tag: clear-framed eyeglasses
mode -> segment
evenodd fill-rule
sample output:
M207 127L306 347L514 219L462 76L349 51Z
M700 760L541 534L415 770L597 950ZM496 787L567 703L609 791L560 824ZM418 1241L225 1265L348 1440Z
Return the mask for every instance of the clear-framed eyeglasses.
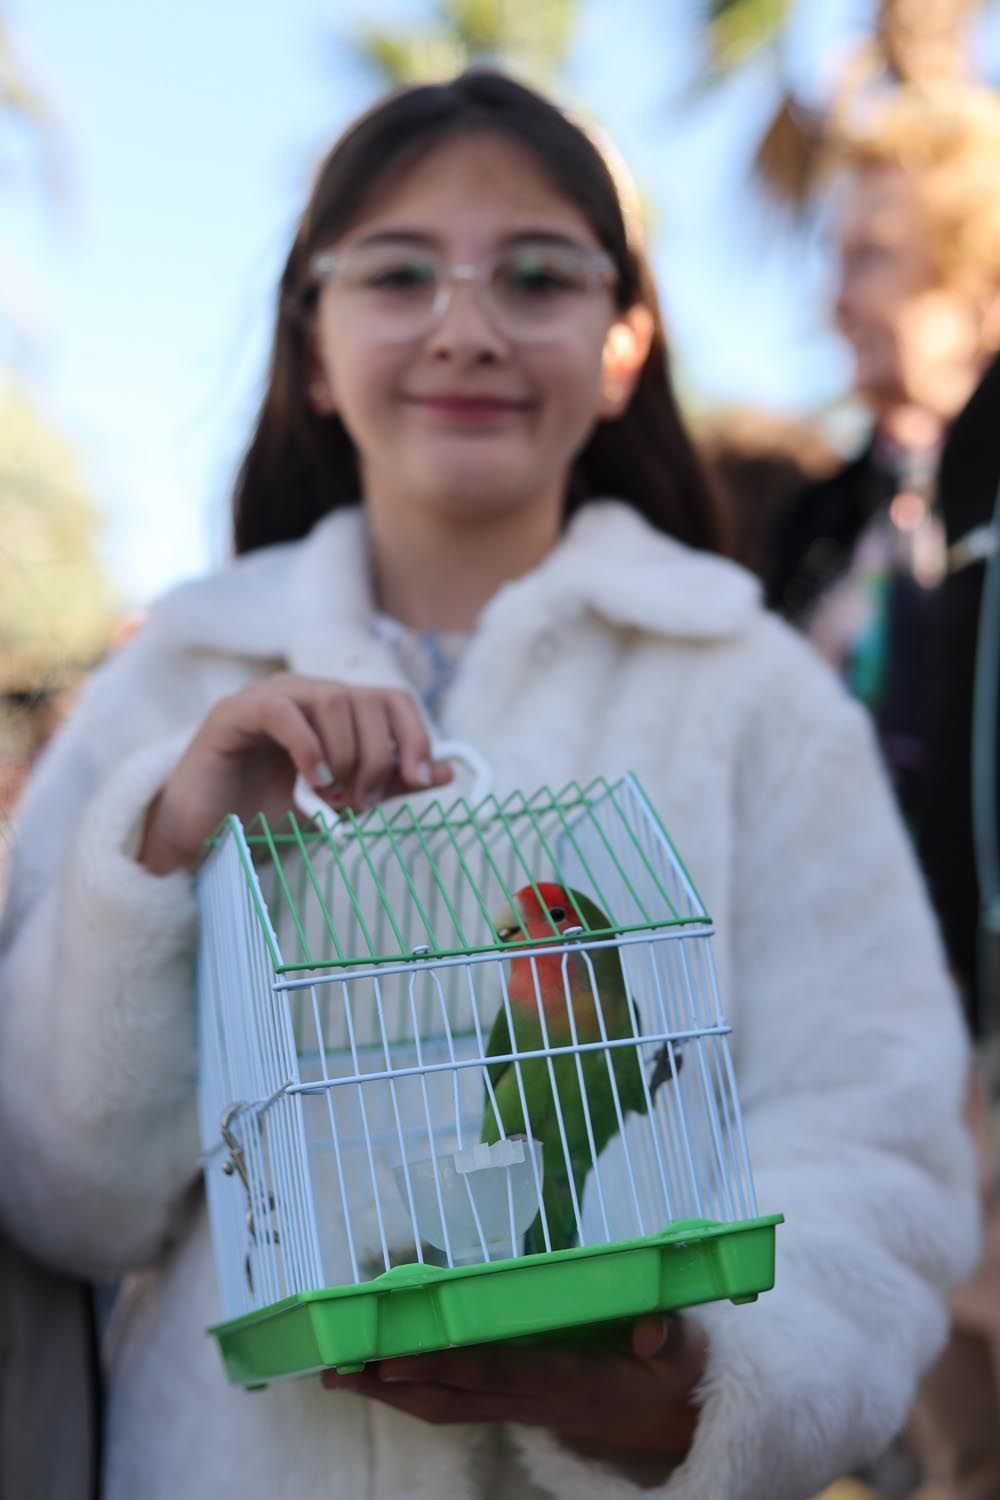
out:
M430 333L446 315L456 283L468 283L477 297L482 312L500 335L519 342L554 342L570 336L597 296L614 289L616 274L610 255L583 247L541 241L518 243L480 264L448 264L431 250L403 244L383 243L320 251L310 261L314 282L328 281L337 299L338 310L374 342L415 342Z

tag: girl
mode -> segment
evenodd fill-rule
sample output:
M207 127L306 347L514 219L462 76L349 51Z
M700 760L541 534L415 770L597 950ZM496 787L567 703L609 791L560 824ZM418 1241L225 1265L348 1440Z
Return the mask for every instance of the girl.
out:
M112 1340L106 1492L110 1500L218 1497L627 1497L651 1490L666 1500L800 1500L892 1436L945 1332L944 1293L970 1269L977 1249L973 1172L959 1117L967 1048L925 899L879 772L864 718L802 644L761 610L752 580L717 556L711 499L674 405L654 291L608 167L582 131L541 98L493 73L398 93L357 122L324 161L282 277L272 374L235 494L235 563L163 599L141 635L99 674L27 793L2 945L2 1208L19 1236L55 1264L103 1278L134 1271ZM752 1307L710 1306L671 1320L640 1320L628 1345L592 1352L471 1350L388 1362L358 1375L283 1383L253 1397L227 1386L204 1328L216 1315L214 1270L196 1164L192 863L224 813L280 815L300 772L337 807L432 792L453 774L432 759L433 730L467 739L488 755L499 792L635 769L694 868L720 933L717 951L761 1207L784 1209L777 1288Z

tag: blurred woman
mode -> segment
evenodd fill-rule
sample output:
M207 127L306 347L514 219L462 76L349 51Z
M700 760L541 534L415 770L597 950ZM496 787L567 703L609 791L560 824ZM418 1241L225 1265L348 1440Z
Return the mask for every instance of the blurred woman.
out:
M768 571L769 601L807 634L872 711L895 790L915 837L973 1032L983 1041L999 998L987 992L979 945L981 907L991 893L980 890L975 858L971 777L973 709L984 559L1000 476L1000 101L989 91L953 84L881 95L855 116L834 147L839 167L839 284L835 318L853 354L855 391L873 414L872 438L860 455L834 476L803 491L775 532ZM981 1143L981 1172L990 1220L987 1255L978 1277L954 1299L955 1333L945 1357L926 1383L914 1427L930 1470L956 1500L987 1500L1000 1494L1000 1223L997 1218L998 1156L988 1137L998 1109L980 1078L968 1105ZM1000 831L993 825L978 832L994 842Z

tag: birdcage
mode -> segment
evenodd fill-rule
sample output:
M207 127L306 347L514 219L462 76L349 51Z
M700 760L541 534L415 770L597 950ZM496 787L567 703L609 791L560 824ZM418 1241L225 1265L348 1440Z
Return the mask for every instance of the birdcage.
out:
M202 919L199 957L200 1111L204 1168L224 1320L213 1328L230 1378L249 1387L332 1365L345 1373L380 1358L472 1343L593 1336L596 1325L721 1298L748 1302L773 1284L775 1215L758 1214L712 957L712 923L680 859L635 777L523 794L425 799L377 807L362 817L289 816L278 826L229 818L211 843L196 880ZM518 916L535 898L541 927Z

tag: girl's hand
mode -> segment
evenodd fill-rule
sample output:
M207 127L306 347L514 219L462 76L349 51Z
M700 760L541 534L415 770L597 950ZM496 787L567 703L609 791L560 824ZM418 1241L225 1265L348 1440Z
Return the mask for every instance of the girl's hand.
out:
M321 1377L326 1388L353 1390L433 1424L507 1422L548 1427L566 1446L583 1457L605 1463L642 1486L663 1483L689 1452L699 1415L693 1394L705 1371L708 1338L696 1321L674 1315L642 1317L634 1325L630 1345L618 1349L562 1348L517 1349L487 1346L386 1360L351 1376L328 1371Z
M245 823L262 811L272 824L291 808L294 781L299 772L335 808L361 810L391 796L448 782L453 772L445 763L432 764L428 734L413 699L404 691L349 686L333 681L282 673L252 684L213 706L148 814L138 861L153 873L161 875L193 866L205 842L225 816L235 812Z

